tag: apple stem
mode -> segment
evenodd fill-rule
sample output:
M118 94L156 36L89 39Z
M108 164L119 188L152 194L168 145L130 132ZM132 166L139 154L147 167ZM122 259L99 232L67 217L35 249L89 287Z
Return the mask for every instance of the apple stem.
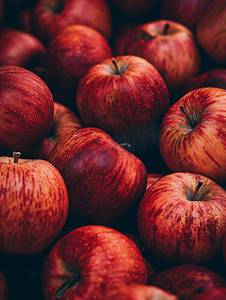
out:
M18 163L19 158L21 154L21 152L18 152L14 151L13 154L14 159L14 163Z
M117 75L118 75L122 76L121 75L119 71L118 67L115 61L116 60L112 60L113 65L115 66Z
M170 26L169 23L166 23L164 27L163 34L163 35L167 35L168 34L169 26Z
M189 121L192 127L195 128L196 127L196 123L195 122L187 112L183 106L180 106L180 108L185 115Z
M203 181L199 180L198 185L197 185L193 195L193 199L191 200L194 200L197 194L203 183Z

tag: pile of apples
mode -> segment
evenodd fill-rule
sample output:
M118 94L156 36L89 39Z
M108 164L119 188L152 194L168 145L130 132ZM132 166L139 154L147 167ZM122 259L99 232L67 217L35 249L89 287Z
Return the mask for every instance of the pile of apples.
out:
M223 0L33 0L0 0L0 299L47 300L142 300L149 299L180 300L225 299L226 287L226 33L226 6Z

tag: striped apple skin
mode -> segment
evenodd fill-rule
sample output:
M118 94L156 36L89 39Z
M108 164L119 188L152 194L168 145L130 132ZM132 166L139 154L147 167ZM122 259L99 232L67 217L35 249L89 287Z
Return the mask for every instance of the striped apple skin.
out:
M46 248L60 233L66 221L69 205L67 188L63 179L57 169L48 162L43 160L29 160L19 159L19 163L14 163L12 157L0 157L0 252L4 253L23 254L35 254L40 252Z

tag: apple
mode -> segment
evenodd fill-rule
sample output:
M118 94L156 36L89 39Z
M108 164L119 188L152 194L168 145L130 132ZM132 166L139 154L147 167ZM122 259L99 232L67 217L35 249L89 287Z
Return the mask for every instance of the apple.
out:
M52 248L47 256L43 265L41 277L43 293L45 299L73 299L99 299L104 296L106 292L124 284L128 284L133 282L146 284L147 280L147 272L145 262L138 248L130 239L120 232L108 227L96 225L87 225L73 230L68 233L59 240Z
M8 27L3 27L0 36L0 66L9 65L15 66L19 66L27 69L35 67L42 65L42 60L43 62L45 56L46 50L43 44L33 35L20 30L15 29Z
M159 19L141 25L136 27L127 44L127 54L132 55L136 55L142 57L151 63L159 72L162 76L170 92L178 92L189 78L199 73L201 68L201 56L195 40L194 34L187 28L181 24L170 20Z
M0 270L0 299L3 300L8 300L8 287L6 279L2 270L1 268Z
M184 95L193 90L203 87L216 87L226 89L226 69L222 68L212 68L214 69L210 69L203 73L199 74L196 76L192 77L186 82L182 91L182 95Z
M113 140L111 136L99 128L85 127L67 134L58 141L49 154L48 161L52 164L59 170L65 181L69 194L70 203L69 214L77 222L82 225L92 224L109 225L114 225L135 205L136 205L145 192L147 181L147 173L144 165L141 160L125 149Z
M159 134L159 146L161 155L165 162L172 172L183 171L199 173L208 177L219 183L226 182L226 163L225 140L226 133L224 129L226 124L226 112L224 108L226 105L226 89L207 87L197 89L190 92L185 95L169 108L162 121Z
M81 79L78 86L76 101L79 114L86 126L94 126L102 129L112 136L118 143L127 143L131 146L130 151L141 159L147 151L149 159L152 155L150 149L154 148L158 148L158 124L170 106L168 90L163 79L157 70L146 60L140 57L132 55L126 55L124 56L118 56L109 58L89 68L87 72Z
M123 15L128 16L133 18L134 17L142 16L151 10L158 1L156 0L126 0L122 1L118 0L110 0L110 1L118 11L120 11Z
M16 66L0 66L0 102L1 106L0 115L0 155L6 155L11 156L14 151L20 151L24 157L30 155L38 144L46 137L50 130L53 122L54 107L54 103L51 91L42 79L29 70Z
M179 300L179 298L175 295L171 294L166 291L155 286L148 285L139 283L131 283L126 285L122 285L119 287L109 291L106 294L103 298L100 298L100 300L123 300L127 299L132 300L157 300L155 299L164 300Z
M196 33L197 39L202 48L208 53L219 66L226 66L226 42L225 35L226 25L225 21L226 15L226 8L225 1L221 0L217 0L213 1L210 1L210 4L201 17L197 25L196 29Z
M68 26L76 24L79 25L84 25L92 28L99 32L108 40L110 39L112 32L112 22L111 11L107 1L103 0L47 0L38 0L34 6L33 11L33 18L32 16L34 30L35 34L44 44L48 44L52 39L54 37L58 34L60 30Z
M45 160L33 159L20 159L20 152L14 152L13 157L5 156L0 156L0 180L1 184L0 197L0 208L1 212L0 217L0 253L6 253L32 255L39 253L45 249L55 240L62 230L67 218L69 204L67 188L63 179L58 170L51 164Z
M190 299L191 295L195 295L202 291L206 288L210 289L217 288L226 288L225 278L217 273L206 267L193 264L183 264L167 268L156 275L152 284L175 295L179 296L179 299ZM201 300L202 298L196 298ZM205 300L208 298L203 298Z
M154 173L150 173L148 174L147 175L147 185L146 189L147 189L159 179L163 177L165 175Z
M226 229L226 221L225 217L226 211L226 190L212 180L202 175L188 172L176 172L164 176L154 183L145 193L139 204L137 215L137 225L140 236L143 242L151 251L160 260L174 264L187 263L194 263L204 265L214 260L221 251L221 245Z
M76 94L78 83L82 76L84 76L87 71L91 66L101 62L103 60L112 56L112 51L108 42L99 32L92 28L82 25L73 25L61 30L51 41L47 48L46 59L46 74L45 81L52 91L55 101L60 102L63 104L76 111L75 96L70 97L70 95Z
M70 109L64 105L60 103L56 102L54 102L54 112L53 123L50 131L47 137L42 141L33 154L33 158L38 158L47 160L50 152L58 140L65 135L70 132L81 128L84 127L79 117Z
M196 26L206 9L211 2L211 0L162 0L161 3L160 14L160 18L163 19L169 19L179 23L185 26L191 30L194 34L196 31Z

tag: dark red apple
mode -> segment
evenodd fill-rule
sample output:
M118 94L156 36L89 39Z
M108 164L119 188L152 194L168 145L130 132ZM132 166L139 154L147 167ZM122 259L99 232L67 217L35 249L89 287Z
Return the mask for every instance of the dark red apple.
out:
M112 51L108 42L99 32L92 28L82 25L71 25L64 29L53 38L47 48L46 61L46 76L45 80L50 88L54 96L54 100L62 103L71 108L74 108L76 100L74 95L71 100L65 100L67 95L70 99L70 95L76 94L78 82L91 66L101 62L103 60L112 56Z
M136 205L145 192L147 181L147 175L145 166L138 158L117 143L105 132L98 128L85 127L77 130L66 135L58 141L51 151L48 159L60 172L64 179L68 189L70 202L69 215L73 217L75 221L84 225L89 224L114 225L135 205Z
M0 36L0 66L9 65L15 66L19 66L27 69L31 69L35 67L40 67L43 63L46 52L46 50L44 46L39 39L38 39L33 35L29 33L19 30L8 27L3 27Z
M139 234L143 242L158 259L162 261L174 264L187 263L205 264L210 263L221 253L221 248L223 237L226 231L226 190L215 182L208 178L198 174L186 172L178 172L166 175L156 181L145 193L139 204L137 215L137 223Z
M37 0L33 10L33 21L34 31L38 38L46 44L48 44L52 38L58 34L60 30L68 26L76 24L79 25L84 25L93 28L99 32L108 40L110 39L112 32L112 22L111 11L107 1L103 0Z
M182 264L180 265L174 266L166 269L157 274L153 281L153 285L154 285L162 289L181 297L181 299L187 299L188 296L196 293L200 290L207 288L225 288L226 286L225 280L222 276L217 273L206 267L201 266L193 264Z
M0 115L0 155L6 155L11 156L14 151L20 151L23 157L30 155L41 141L46 137L50 130L53 122L54 107L54 103L51 91L42 79L29 70L16 66L2 66L0 69L0 102L1 106Z
M107 291L114 289L124 284L128 284L133 282L146 284L147 280L147 272L144 259L136 245L127 237L123 234L111 228L93 225L78 228L70 232L64 236L55 244L46 258L43 267L41 277L42 283L42 287L45 299L84 299L88 300L95 299L99 299L105 295Z

